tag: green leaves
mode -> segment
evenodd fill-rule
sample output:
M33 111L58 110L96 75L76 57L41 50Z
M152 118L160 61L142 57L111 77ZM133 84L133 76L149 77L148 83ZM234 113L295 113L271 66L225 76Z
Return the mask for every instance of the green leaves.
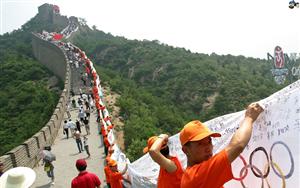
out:
M1 155L28 139L45 125L48 121L58 101L58 94L48 90L46 79L50 76L41 65L36 62L25 59L20 59L16 61L13 55L4 62L0 64L0 118L1 122L0 131L0 146L0 155Z
M141 155L140 148L139 142L146 143L147 138L155 134L166 133L173 134L179 131L185 123L193 119L204 121L229 113L241 110L251 102L263 99L286 85L277 86L269 70L273 67L265 60L257 59L240 56L225 55L192 53L184 48L176 48L163 44L158 41L146 41L130 40L120 37L114 37L99 31L93 30L75 38L76 45L82 48L97 66L101 79L105 80L110 87L121 95L118 104L121 108L121 114L125 120L125 142L128 154L135 159Z

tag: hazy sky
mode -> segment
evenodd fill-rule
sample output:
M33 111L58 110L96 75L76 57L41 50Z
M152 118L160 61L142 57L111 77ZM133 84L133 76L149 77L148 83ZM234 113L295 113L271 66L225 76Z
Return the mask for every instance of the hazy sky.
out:
M37 14L39 6L44 3L56 4L60 7L62 15L73 16L85 18L90 26L96 25L99 30L131 39L143 40L141 39L156 40L177 47L183 47L192 51L209 54L213 52L221 54L243 55L249 57L253 57L266 58L267 51L272 54L275 46L280 45L285 53L295 52L300 53L300 8L288 9L288 0L204 0L90 0L0 0L0 34L14 30L19 28L31 18Z

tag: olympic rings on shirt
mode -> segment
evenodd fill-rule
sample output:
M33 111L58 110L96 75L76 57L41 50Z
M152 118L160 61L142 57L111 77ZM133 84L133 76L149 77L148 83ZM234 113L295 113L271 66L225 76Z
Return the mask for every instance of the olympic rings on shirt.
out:
M270 160L273 162L272 153L272 151L275 145L280 144L282 144L287 150L288 151L291 163L291 167L289 173L283 177L285 177L285 179L286 179L290 178L292 175L294 171L294 160L291 152L289 148L284 142L280 141L276 141L276 143L275 141L271 147L270 152ZM272 164L271 162L271 166L274 172L277 176L281 177L280 172L278 173L276 169L274 167L273 163Z
M256 173L254 169L252 164L252 160L254 153L256 153L258 151L263 151L263 152L265 155L267 159L268 163L267 163L268 165L266 173L263 176L263 178L265 178L269 175L270 169L269 163L270 163L268 155L266 150L264 149L266 148L260 147L256 148L255 151L254 149L250 155L249 164L250 162L251 169L253 173L256 177L262 177Z
M244 179L247 175L248 173L248 169L246 168L244 171L246 172L244 174L240 173L240 177L239 178L233 177L234 180L240 181ZM246 166L247 166L247 162L246 161L242 155L239 155L239 157L242 161L245 167Z

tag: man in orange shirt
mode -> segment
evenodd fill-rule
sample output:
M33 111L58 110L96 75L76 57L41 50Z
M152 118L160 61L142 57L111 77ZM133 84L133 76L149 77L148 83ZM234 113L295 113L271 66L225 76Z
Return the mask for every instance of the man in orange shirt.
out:
M170 156L169 153L169 148L167 144L168 142L168 135L164 134L162 134L158 136L153 136L149 138L147 143L147 147L144 148L143 152L145 153L149 151L149 153L151 157L156 163L160 165L160 169L157 184L157 188L179 188L183 171L182 167L177 157Z
M123 178L123 176L126 172L128 167L127 163L123 171L121 172L118 171L117 162L115 160L111 159L110 159L108 163L109 166L111 171L109 179L111 188L123 188L122 182Z
M104 170L106 178L106 183L108 188L112 187L110 185L110 175L111 171L109 166L108 163L111 159L109 158L111 157L106 157L106 167L105 165Z
M107 157L108 153L108 149L110 146L110 144L108 140L107 136L104 136L104 150Z
M229 144L221 151L213 156L213 147L211 137L220 137L221 134L209 131L209 128L197 120L190 122L184 126L180 133L180 139L183 151L187 157L187 167L182 177L181 184L181 188L191 188L195 187L200 188L218 188L223 187L224 184L233 178L231 167L231 163L237 158L247 145L251 137L253 124L259 115L263 110L258 103L252 103L247 108L244 119L240 125L239 129L233 135Z

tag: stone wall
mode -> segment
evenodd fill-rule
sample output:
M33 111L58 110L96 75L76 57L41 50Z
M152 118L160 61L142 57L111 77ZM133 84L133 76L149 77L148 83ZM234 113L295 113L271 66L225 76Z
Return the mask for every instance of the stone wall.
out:
M54 73L57 76L62 80L65 80L65 76L67 67L65 54L63 52L59 47L54 44L47 41L41 39L33 33L32 47L33 45L33 52L35 56L39 61L41 63Z
M71 74L69 65L68 65L66 56L62 50L56 45L41 39L33 33L32 40L32 44L35 57L44 65L53 72L57 76L64 81L64 89L61 95L58 103L50 119L46 125L38 132L30 138L20 145L8 152L4 155L0 157L0 161L4 163L4 171L14 167L21 166L25 166L33 168L41 158L40 152L44 146L52 144L56 137L65 113L67 103L69 98L70 88L70 80Z

